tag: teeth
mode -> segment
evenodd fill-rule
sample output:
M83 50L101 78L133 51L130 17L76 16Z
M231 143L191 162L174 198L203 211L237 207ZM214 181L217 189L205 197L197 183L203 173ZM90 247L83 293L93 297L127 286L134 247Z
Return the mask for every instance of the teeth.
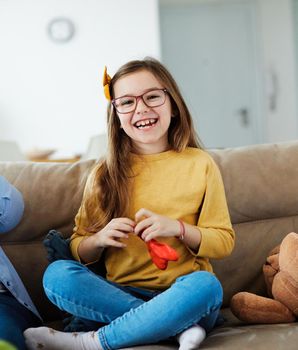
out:
M148 126L155 123L157 121L154 119L150 119L145 121L144 120L140 121L135 124L136 127L143 127Z

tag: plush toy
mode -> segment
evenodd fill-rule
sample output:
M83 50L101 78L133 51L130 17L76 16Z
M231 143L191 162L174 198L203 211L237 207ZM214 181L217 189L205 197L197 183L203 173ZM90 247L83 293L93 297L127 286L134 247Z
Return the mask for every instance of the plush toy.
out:
M270 252L265 265L262 267L268 294L270 298L259 296L251 293L243 292L238 293L232 297L231 304L231 309L235 316L246 323L264 324L262 323L285 323L294 322L298 316L298 234L291 231L283 240L280 246L276 247Z
M154 239L149 240L151 241L146 242L149 253L153 262L159 269L164 270L166 269L168 265L168 261L177 261L179 258L178 252L168 245L164 243L159 242Z

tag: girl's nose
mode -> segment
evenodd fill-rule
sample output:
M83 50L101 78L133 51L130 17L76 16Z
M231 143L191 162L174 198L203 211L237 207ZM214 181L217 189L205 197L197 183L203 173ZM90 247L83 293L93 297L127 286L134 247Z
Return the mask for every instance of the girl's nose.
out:
M149 108L148 107L144 102L144 99L143 101L142 96L138 96L136 102L136 108L135 113L142 113L147 112Z

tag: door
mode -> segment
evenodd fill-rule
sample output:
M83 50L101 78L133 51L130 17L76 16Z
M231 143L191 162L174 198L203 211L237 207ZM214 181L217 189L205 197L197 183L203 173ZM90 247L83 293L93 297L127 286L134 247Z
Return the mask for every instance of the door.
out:
M258 102L261 89L258 71L256 43L256 6L254 1L189 1L172 1L160 0L160 7L161 49L162 60L172 73L179 85L192 114L198 133L206 148L215 148L232 147L253 144L261 142L262 126L260 119L260 108Z

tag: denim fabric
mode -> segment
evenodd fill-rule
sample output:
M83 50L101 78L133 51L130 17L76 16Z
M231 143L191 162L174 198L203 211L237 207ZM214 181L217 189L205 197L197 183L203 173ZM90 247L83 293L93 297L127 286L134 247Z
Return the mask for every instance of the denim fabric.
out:
M92 272L85 266L75 261L60 260L50 264L45 273L43 281L45 292L50 300L62 310L66 311L80 318L107 324L98 330L98 334L102 347L106 350L156 342L167 339L188 328L197 322L209 332L214 326L218 316L223 294L221 285L214 275L205 271L195 272L179 277L171 287L164 291L152 291L133 287L121 286L108 281Z
M64 239L62 233L56 230L52 229L48 233L43 241L43 244L47 252L47 260L51 263L57 260L74 260L69 247L70 238ZM70 315L70 316L64 318L63 322L64 327L63 332L84 332L96 330L98 329L100 324L97 322L95 322ZM97 262L87 267L96 273L101 275L105 275L105 269L103 268L104 264L99 263L101 262Z
M24 208L24 204L22 194L13 186L2 176L0 176L0 233L8 232L14 228L20 221L23 215Z
M23 350L27 349L25 343L23 333L24 330L30 327L36 327L41 325L41 321L30 311L26 307L22 306L8 291L5 293L0 293L0 339L8 341L12 344L15 345L18 350Z
M28 310L34 313L41 319L41 317L36 308L24 285L15 269L1 247L0 248L0 281L11 293L21 305L25 306Z

